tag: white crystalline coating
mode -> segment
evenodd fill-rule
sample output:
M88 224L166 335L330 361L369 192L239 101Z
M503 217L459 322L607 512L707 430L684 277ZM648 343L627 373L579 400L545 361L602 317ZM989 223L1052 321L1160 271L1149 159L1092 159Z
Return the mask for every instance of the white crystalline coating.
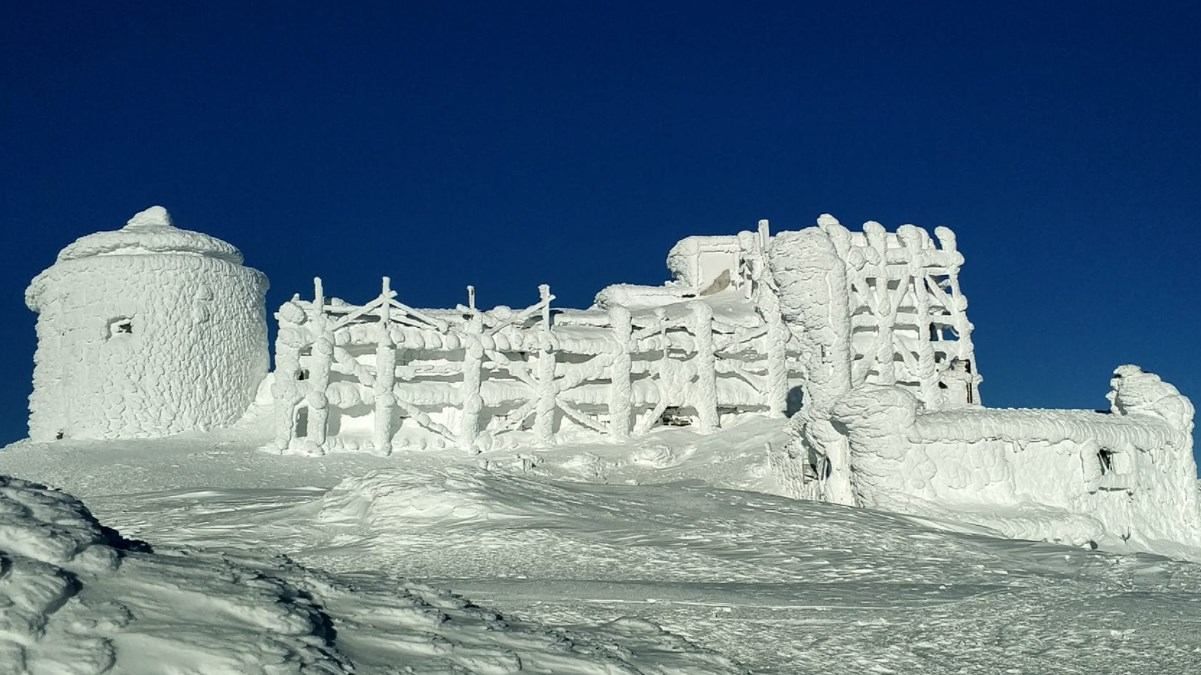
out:
M133 216L122 229L94 233L80 238L62 250L56 259L60 262L102 255L170 254L195 254L226 261L236 265L242 264L243 257L236 247L212 236L175 227L167 210L160 206L153 206ZM37 310L31 302L30 307Z
M232 245L207 235L174 227L165 209L155 206L134 216L123 229L84 236L63 250L56 263L36 277L26 292L27 303L38 315L33 394L30 398L30 437L40 441L62 437L95 438L152 437L231 424L243 415L268 367L264 302L267 280L259 271L241 265L242 256Z
M1198 510L1195 461L1192 452L1193 409L1187 398L1157 377L1128 365L1117 370L1109 397L1115 402L1111 414L1083 410L967 409L924 412L914 394L896 386L863 385L839 399L831 414L849 444L849 465L856 505L901 512L924 512L923 504L936 504L970 513L1018 514L1036 507L1051 507L1061 515L1041 535L1077 545L1103 537L1149 548L1166 541L1195 546L1201 543L1201 514Z
M453 448L476 452L527 443L542 447L580 438L619 440L644 434L660 424L690 424L702 433L713 432L749 413L784 417L798 359L765 268L764 251L769 239L765 220L758 233L744 232L734 236L687 238L668 257L677 279L661 287L615 284L598 293L596 306L583 310L551 308L550 286L539 287L539 302L523 309L501 306L486 311L476 307L471 289L466 307L418 310L399 301L385 276L380 295L360 306L330 301L319 278L315 280L312 302L295 297L276 312L279 329L275 347L277 375L273 384L275 435L271 450L304 454L363 450L386 455L398 449Z
M963 258L952 230L901 225L894 234L872 221L855 233L824 213L813 227L771 236L764 220L757 232L685 238L668 253L673 280L657 288L618 283L598 293L596 306L583 310L553 308L550 286L542 285L535 305L478 309L470 286L467 307L421 310L401 302L385 276L379 296L360 306L329 297L317 278L312 302L295 297L279 307L275 373L269 387L274 429L270 450L307 454L457 447L470 452L603 438L620 443L660 425L689 425L702 434L713 432L746 415L780 416L800 398L783 482L793 496L907 512L935 504L976 511L1039 512L1037 529L1076 542L1102 535L1135 542L1198 540L1200 530L1191 451L1192 404L1173 387L1131 365L1114 371L1109 415L1085 411L988 410L981 407L968 304L958 281ZM28 305L40 313L30 428L34 440L154 436L232 424L254 399L266 365L262 301L267 282L225 241L175 228L165 208L153 207L133 216L123 229L86 236L67 247L27 290Z

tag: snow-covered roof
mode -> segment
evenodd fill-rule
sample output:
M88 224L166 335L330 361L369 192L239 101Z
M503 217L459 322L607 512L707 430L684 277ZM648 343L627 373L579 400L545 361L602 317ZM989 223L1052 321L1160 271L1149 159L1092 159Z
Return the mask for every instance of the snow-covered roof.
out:
M80 238L62 250L57 257L57 262L107 255L172 254L185 254L200 255L220 259L235 264L242 264L243 258L239 250L231 244L209 235L175 227L167 210L161 206L153 206L136 214L119 230L97 232Z
M161 206L153 206L134 215L121 229L90 234L76 240L59 253L54 264L35 277L26 291L26 304L34 312L40 311L41 299L47 288L61 278L59 265L66 262L106 256L161 255L201 256L238 265L243 264L243 256L235 246L213 236L175 227L167 210Z

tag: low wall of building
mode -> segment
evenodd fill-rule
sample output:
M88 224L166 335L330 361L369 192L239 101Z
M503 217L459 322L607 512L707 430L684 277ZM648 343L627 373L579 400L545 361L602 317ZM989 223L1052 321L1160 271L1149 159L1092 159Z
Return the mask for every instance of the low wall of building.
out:
M935 504L942 508L977 513L985 521L1022 513L1038 513L1044 537L1078 544L1101 539L1149 544L1163 542L1201 545L1201 516L1198 512L1196 467L1192 452L1192 407L1187 399L1157 377L1134 369L1115 377L1112 411L965 408L925 413L912 393L899 387L867 386L856 388L834 404L830 417L835 428L847 439L852 489L856 505L898 512L919 512L922 504Z

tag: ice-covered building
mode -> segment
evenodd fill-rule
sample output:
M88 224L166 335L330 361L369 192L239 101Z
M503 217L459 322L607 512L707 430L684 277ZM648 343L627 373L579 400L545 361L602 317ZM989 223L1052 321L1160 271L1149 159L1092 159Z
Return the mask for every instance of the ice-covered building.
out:
M628 438L662 424L689 424L708 432L747 414L782 416L811 394L808 381L826 376L807 365L810 331L829 331L827 311L844 311L847 328L831 353L857 382L895 383L914 392L931 410L977 404L979 383L958 275L962 260L950 231L940 227L937 242L919 228L906 225L896 235L871 222L862 233L851 233L827 216L822 220L833 261L845 272L836 302L806 298L817 321L800 316L801 308L780 307L781 290L768 265L774 242L765 220L754 233L685 238L670 250L666 264L674 277L662 286L614 285L600 291L591 309L552 308L549 288L542 287L539 302L525 309L478 309L473 299L454 309L415 309L398 301L387 280L380 296L361 306L328 297L318 279L312 301L295 297L280 308L274 386L277 450L284 452L368 451L383 454L405 447L456 447L469 450L534 444L544 446L565 438Z
M237 248L211 236L174 227L166 210L156 206L135 215L122 229L86 235L63 249L53 265L37 276L26 291L26 304L38 314L33 392L30 398L30 435L31 439L153 437L232 424L243 415L268 367L264 296L268 285L265 275L244 265Z
M1117 367L1110 382L1110 410L991 409L980 406L968 324L953 271L960 262L952 233L940 228L941 251L920 247L926 236L919 228L901 227L895 239L870 222L860 236L825 216L816 227L779 235L767 255L784 317L800 344L805 404L791 422L797 436L789 453L801 470L796 472L796 496L899 512L927 512L928 505L1023 522L1022 536L1084 543L1104 537L1201 545L1196 466L1192 450L1193 406L1175 387L1131 365ZM903 251L906 246L928 250L924 272Z
M986 409L981 404L972 330L959 280L963 259L952 231L903 225L894 233L871 221L856 233L824 214L815 226L771 235L764 220L756 232L685 238L669 251L667 264L673 278L661 286L611 285L586 309L555 308L548 285L530 307L478 309L470 286L464 306L420 310L400 301L385 276L379 296L359 306L330 296L317 278L312 299L295 296L279 308L272 395L275 452L310 454L345 451L386 454L418 447L475 452L504 447L545 447L564 440L624 440L665 424L685 424L707 434L745 415L792 416L793 440L784 466L796 496L903 512L930 502L973 510L1050 508L1056 523L1075 522L1066 538L1089 541L1095 528L1125 538L1201 542L1192 440L1193 407L1174 387L1132 365L1119 367L1111 383L1111 411ZM144 437L231 424L245 411L266 368L263 274L244 266L236 248L210 236L174 228L163 208L138 213L123 229L86 236L67 247L27 290L27 303L40 314L30 424L32 439Z

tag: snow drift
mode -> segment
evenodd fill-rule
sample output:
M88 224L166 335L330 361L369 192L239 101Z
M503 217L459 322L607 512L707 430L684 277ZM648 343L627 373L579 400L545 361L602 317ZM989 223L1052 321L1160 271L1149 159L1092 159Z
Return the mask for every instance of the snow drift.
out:
M589 632L556 630L511 620L450 593L419 584L404 584L378 574L335 576L305 568L284 557L243 557L184 550L157 552L100 524L83 504L68 495L29 481L0 477L0 673L347 673L351 672L594 673L726 673L740 670L725 658L707 653L643 620L623 619Z

